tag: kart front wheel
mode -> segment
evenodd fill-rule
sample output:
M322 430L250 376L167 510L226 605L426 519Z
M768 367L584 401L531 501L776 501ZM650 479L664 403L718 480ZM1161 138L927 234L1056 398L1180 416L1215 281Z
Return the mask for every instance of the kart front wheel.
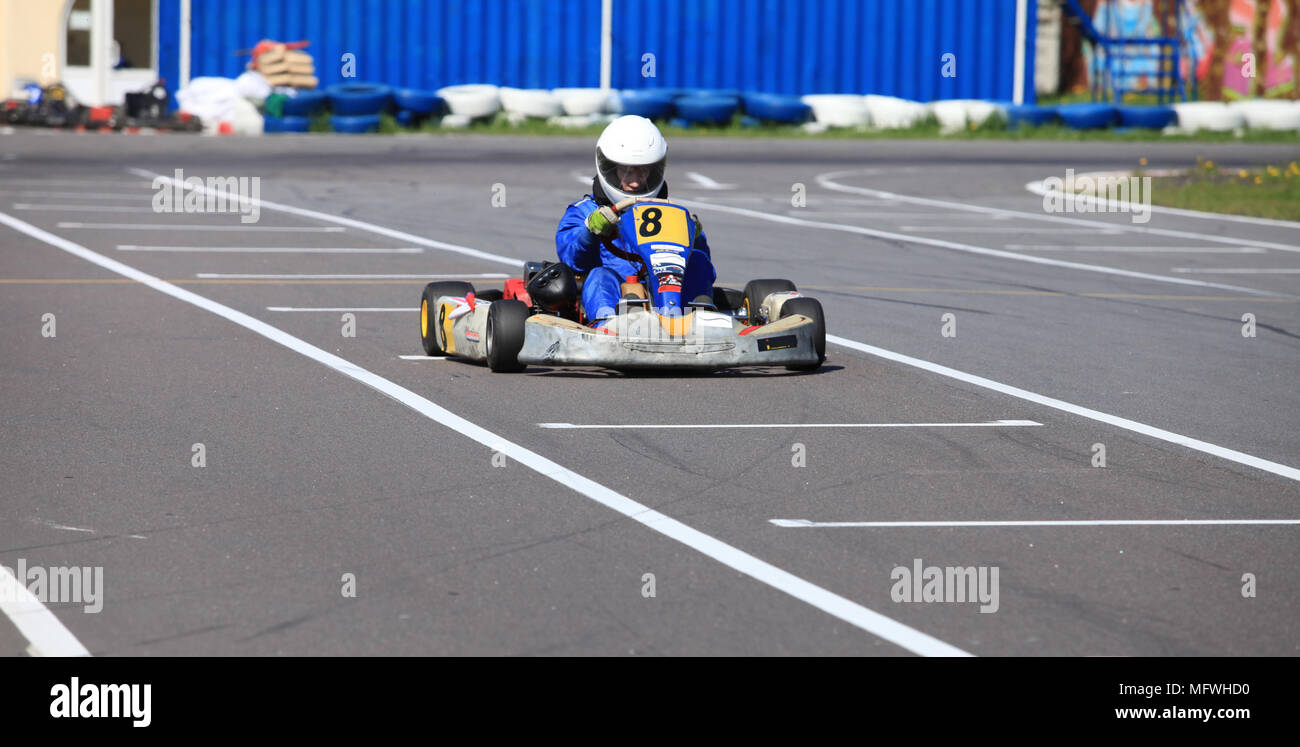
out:
M492 372L511 372L522 371L526 366L518 362L518 355L523 346L525 338L525 323L531 314L529 307L518 300L493 301L488 310L485 333L487 362Z
M796 291L796 287L791 281L783 279L761 279L750 281L746 284L743 295L748 324L753 325L772 322L776 320L760 320L759 317L761 305L768 295L775 293Z
M447 356L445 346L439 337L443 327L442 311L436 300L442 296L463 297L475 291L470 283L458 281L429 282L423 290L420 311L420 319L422 346L428 356Z
M798 313L813 320L814 326L814 346L818 356L816 363L786 366L792 370L817 370L825 359L825 348L826 328L823 309L819 301L813 298L801 296L787 300L781 307L781 319Z

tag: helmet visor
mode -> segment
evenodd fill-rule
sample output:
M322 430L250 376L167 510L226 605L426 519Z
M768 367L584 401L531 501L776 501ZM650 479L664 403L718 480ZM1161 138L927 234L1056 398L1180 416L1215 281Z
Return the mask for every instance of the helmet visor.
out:
M597 164L603 182L626 195L634 197L644 197L656 195L663 184L666 164L666 156L651 164L620 164L607 158L600 149L597 149Z

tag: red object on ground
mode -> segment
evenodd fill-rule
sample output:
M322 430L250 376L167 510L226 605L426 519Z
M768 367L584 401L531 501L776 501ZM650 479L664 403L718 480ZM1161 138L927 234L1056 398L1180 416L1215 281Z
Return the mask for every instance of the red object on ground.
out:
M233 134L233 123L229 122L220 122L216 131L220 134L225 135L229 135Z
M113 106L96 106L89 109L89 120L93 122L106 121L111 119L115 109Z

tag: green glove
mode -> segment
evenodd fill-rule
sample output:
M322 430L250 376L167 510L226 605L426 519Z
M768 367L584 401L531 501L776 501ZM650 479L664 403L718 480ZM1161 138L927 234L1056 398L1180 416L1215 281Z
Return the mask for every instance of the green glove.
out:
M605 206L591 213L586 220L586 226L591 233L603 238L612 237L616 232L618 218L612 208Z

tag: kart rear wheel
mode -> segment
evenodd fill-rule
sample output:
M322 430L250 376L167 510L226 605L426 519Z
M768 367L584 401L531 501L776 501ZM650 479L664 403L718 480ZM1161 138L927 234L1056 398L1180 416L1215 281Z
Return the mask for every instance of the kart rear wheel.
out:
M791 370L817 370L825 359L825 348L826 328L823 310L819 301L813 298L800 296L786 301L781 307L781 319L798 313L809 318L814 321L814 344L818 359L817 363L786 366Z
M437 302L438 298L443 296L462 297L475 291L470 283L458 281L429 282L423 290L420 311L420 321L422 346L427 356L444 356L448 354L440 337L443 324L442 311Z
M523 346L525 338L525 322L532 313L526 304L516 300L493 301L488 310L485 333L487 362L492 372L514 372L524 370L526 366L518 362L518 354Z
M768 323L776 320L760 320L758 316L761 305L766 297L772 293L797 291L796 287L791 281L783 279L761 279L748 281L744 290L744 305L749 325Z

